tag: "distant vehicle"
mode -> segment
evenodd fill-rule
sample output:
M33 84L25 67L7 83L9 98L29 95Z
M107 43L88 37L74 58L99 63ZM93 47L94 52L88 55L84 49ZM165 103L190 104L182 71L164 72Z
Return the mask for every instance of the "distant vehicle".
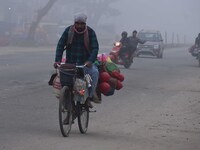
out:
M127 47L121 44L123 43L119 42L115 42L114 45L114 46L109 54L110 58L115 64L122 65L126 68L128 69L128 67L129 69L132 63L132 61L129 57L128 59L129 53L128 51L124 51L121 57L119 55L119 51L124 48L125 50L126 48Z
M162 58L163 56L164 45L161 33L159 32L161 31L155 30L142 30L138 32L138 36L141 40L145 40L147 42L144 44L138 44L136 55L138 56L141 55L147 55L156 56L158 58Z

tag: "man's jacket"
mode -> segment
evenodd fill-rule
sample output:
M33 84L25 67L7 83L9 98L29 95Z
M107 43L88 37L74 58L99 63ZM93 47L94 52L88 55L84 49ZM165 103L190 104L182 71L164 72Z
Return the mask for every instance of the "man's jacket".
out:
M61 62L63 53L66 47L66 63L71 63L75 64L82 65L87 61L94 63L95 59L96 60L99 48L99 46L96 35L95 31L91 28L87 26L88 38L89 42L89 51L85 43L85 39L84 33L81 34L74 32L73 38L69 45L67 45L69 39L68 38L70 30L71 26L70 26L66 28L58 42L56 50L56 55L55 62Z
M129 38L125 37L126 38L123 38L119 41L123 44L122 45L127 47L127 49L130 45L130 41Z
M138 43L142 44L146 43L137 37L131 37L133 36L129 37L131 48L134 50L136 50Z

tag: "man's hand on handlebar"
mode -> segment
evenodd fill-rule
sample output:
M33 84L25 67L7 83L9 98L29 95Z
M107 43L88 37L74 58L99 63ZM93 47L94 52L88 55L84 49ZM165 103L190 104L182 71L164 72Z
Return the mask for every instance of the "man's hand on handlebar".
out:
M92 67L92 63L90 61L86 61L88 62L85 62L85 66L89 68Z
M60 62L55 62L53 66L55 67L53 68L58 68L59 65L60 67Z
M85 62L84 66L89 67L89 68L92 67L92 62L88 61L86 62ZM55 67L53 68L57 68L62 64L60 62L55 62L53 66Z

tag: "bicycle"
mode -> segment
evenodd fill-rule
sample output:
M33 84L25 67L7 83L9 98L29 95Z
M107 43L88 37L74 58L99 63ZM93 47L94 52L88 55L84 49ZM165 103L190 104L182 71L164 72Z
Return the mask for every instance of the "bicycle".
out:
M89 95L89 88L91 84L91 79L89 75L84 74L84 65L80 66L75 66L66 64L63 64L58 67L58 69L60 73L60 79L62 87L60 95L59 106L59 123L61 132L64 137L68 137L73 123L76 118L78 119L78 125L80 133L84 134L87 132L89 120L89 108L87 104L87 99Z

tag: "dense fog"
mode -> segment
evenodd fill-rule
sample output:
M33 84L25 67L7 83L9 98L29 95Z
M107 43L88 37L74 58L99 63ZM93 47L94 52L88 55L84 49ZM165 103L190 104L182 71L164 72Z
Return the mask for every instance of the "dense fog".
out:
M41 20L39 24L52 24L63 25L67 26L73 23L74 14L81 12L85 12L88 16L88 25L95 29L97 33L101 39L105 37L115 40L119 39L121 31L127 31L130 35L133 30L149 29L160 30L164 38L168 37L168 42L171 42L173 36L175 40L178 37L181 44L184 41L188 43L193 43L195 38L200 31L199 29L200 25L199 9L200 1L198 0L73 0L55 0L55 2L46 14ZM31 24L37 17L39 10L43 8L51 0L0 0L0 22L8 22L14 24L15 27L12 31L13 33L16 28L25 28L27 24ZM2 30L4 30L1 26Z
M189 42L193 42L195 38L200 31L200 16L199 18L200 8L199 10L200 0L125 0L112 5L122 12L122 14L114 20L118 30L127 30L131 32L134 29L140 30L141 29L157 29L163 32L168 32L168 34L172 34L172 32L180 34L180 36L186 36Z

